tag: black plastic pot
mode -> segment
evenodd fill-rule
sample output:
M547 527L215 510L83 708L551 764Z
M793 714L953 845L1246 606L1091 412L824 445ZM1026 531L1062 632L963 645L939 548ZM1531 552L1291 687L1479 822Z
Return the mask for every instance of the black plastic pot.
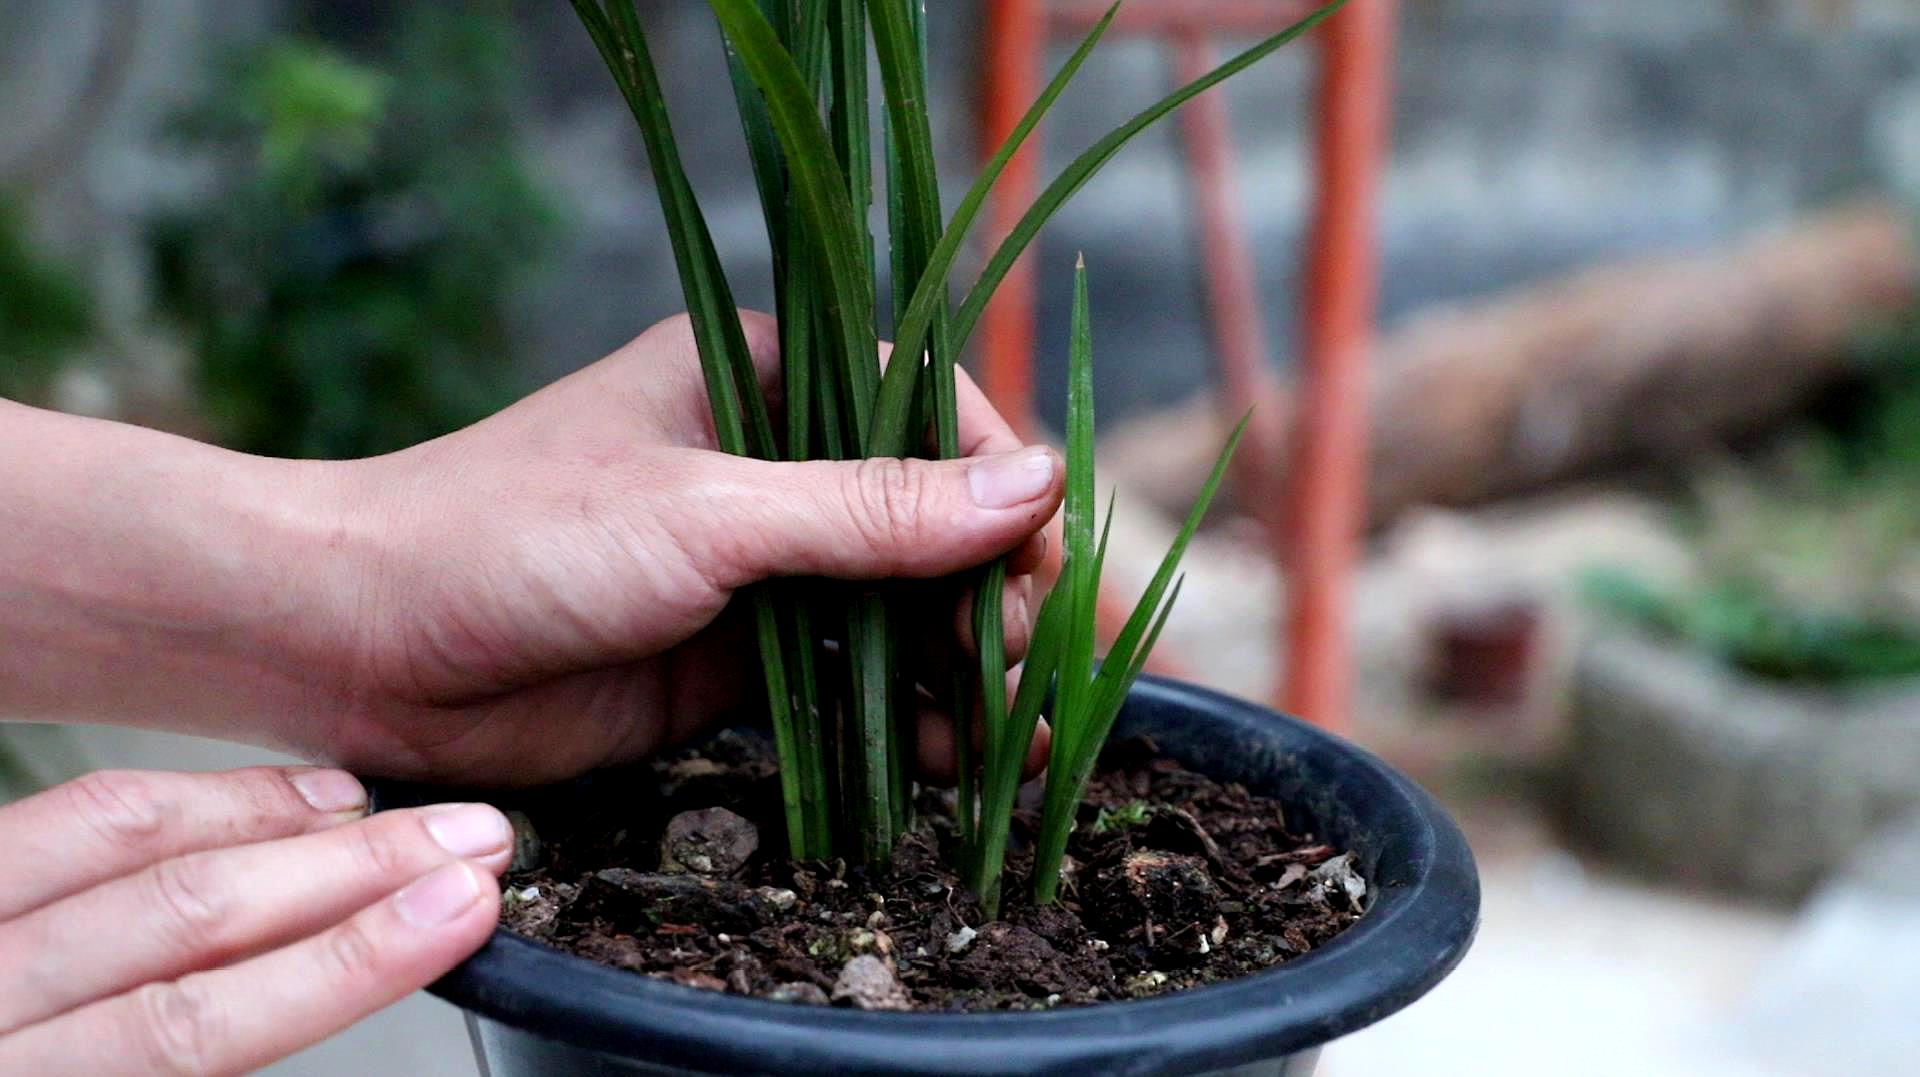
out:
M1372 888L1370 908L1358 923L1316 951L1253 977L1156 998L1042 1012L954 1015L875 1013L774 1002L702 991L602 966L502 931L430 990L465 1009L483 1074L493 1077L564 1074L1167 1074L1302 1075L1311 1073L1321 1045L1384 1018L1429 990L1459 963L1478 926L1479 886L1472 855L1458 829L1428 794L1369 754L1331 735L1265 708L1189 685L1144 677L1129 698L1116 733L1150 735L1168 756L1217 779L1237 781L1289 804L1290 824L1355 853ZM431 790L389 785L374 790L379 807L431 801Z

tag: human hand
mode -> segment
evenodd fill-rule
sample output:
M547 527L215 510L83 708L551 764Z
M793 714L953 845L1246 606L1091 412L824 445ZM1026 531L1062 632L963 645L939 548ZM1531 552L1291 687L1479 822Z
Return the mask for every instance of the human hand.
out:
M310 1045L437 979L486 940L498 917L498 874L509 862L513 833L501 813L483 804L445 805L364 817L366 793L344 772L299 767L251 769L207 775L137 772L99 772L0 809L0 858L7 884L0 888L0 1074L236 1073L249 1071Z
M1014 551L1006 615L1010 661L1024 652L1032 571L1041 558L1040 532L1062 498L1063 467L1051 449L1026 449L963 374L959 390L962 461L758 462L719 453L688 322L678 317L655 327L615 354L473 427L403 452L337 467L342 508L331 546L353 566L336 615L307 622L295 647L336 692L286 737L296 748L371 773L531 784L638 757L686 736L758 694L757 651L752 636L721 616L735 590L768 577L936 578ZM744 325L778 415L776 329L769 318L747 315ZM951 774L952 725L930 714L920 739L923 770ZM924 635L969 634L965 603L929 592Z

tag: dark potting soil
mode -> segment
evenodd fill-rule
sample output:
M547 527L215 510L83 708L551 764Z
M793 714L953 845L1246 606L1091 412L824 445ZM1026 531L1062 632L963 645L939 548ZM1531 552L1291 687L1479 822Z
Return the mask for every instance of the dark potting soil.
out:
M530 867L507 876L503 922L510 930L600 962L694 987L807 1003L934 1011L1029 1009L1149 996L1257 972L1318 946L1360 918L1367 887L1348 855L1286 827L1281 803L1183 769L1140 739L1110 745L1092 781L1073 836L1059 904L1037 908L1026 899L1030 841L1038 826L1037 802L1024 802L1014 821L1002 919L990 921L947 864L955 843L951 792L921 794L916 822L885 871L785 859L777 776L768 744L750 735L724 734L696 752L665 758L621 776L605 775L568 794L522 805L539 841L522 844Z

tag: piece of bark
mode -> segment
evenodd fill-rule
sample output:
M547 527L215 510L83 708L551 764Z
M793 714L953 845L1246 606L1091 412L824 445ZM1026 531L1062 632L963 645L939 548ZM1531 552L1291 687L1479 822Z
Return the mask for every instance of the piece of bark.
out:
M1777 424L1853 374L1857 334L1902 316L1920 300L1920 270L1911 217L1888 202L1865 201L1815 215L1782 232L1697 256L1643 259L1599 267L1493 299L1421 318L1380 342L1370 374L1369 519L1379 526L1413 505L1468 506L1620 466L1680 460ZM1183 515L1230 424L1215 400L1203 397L1120 427L1102 446L1102 466L1169 513ZM1241 508L1279 504L1287 482L1284 450L1258 498L1230 486L1222 495ZM1283 390L1273 409L1290 415L1291 403ZM1285 447L1291 429L1280 430L1275 441Z
M792 892L769 887L750 887L736 882L684 874L648 873L622 868L601 869L584 880L577 901L581 911L618 923L648 922L658 925L699 923L723 930L747 932L774 922L796 900Z

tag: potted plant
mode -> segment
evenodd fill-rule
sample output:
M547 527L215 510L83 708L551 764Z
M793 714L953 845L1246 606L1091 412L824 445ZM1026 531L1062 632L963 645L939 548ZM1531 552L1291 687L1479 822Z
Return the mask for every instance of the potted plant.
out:
M1094 499L1090 312L1084 266L1077 269L1071 346L1064 546L1060 579L1040 605L1019 686L1010 692L1001 618L1006 565L985 565L973 576L975 657L943 663L964 672L930 677L897 630L906 596L882 587L777 580L748 593L764 672L772 744L737 735L693 757L496 801L530 815L522 874L508 878L506 929L434 990L466 1009L487 1072L1307 1073L1320 1044L1390 1013L1430 988L1461 959L1478 919L1477 877L1462 836L1428 796L1363 751L1265 708L1139 674L1179 590L1178 563L1224 473L1236 431L1124 629L1096 664L1093 614L1106 540ZM955 360L989 297L1048 217L1134 135L1182 103L1297 38L1342 6L1336 0L1145 110L1070 163L992 256L961 304L950 305L947 282L970 226L1000 173L1112 24L1118 5L1086 36L949 218L940 207L927 114L923 14L916 0L709 0L724 37L770 240L786 394L778 416L760 394L718 256L680 161L645 34L631 0L573 0L641 128L672 240L722 449L771 459L958 454ZM957 792L917 790L906 763L917 691L931 691L981 739L955 737ZM876 339L868 41L879 66L894 352L883 368ZM1053 730L1043 795L1022 803L1020 768L1043 715ZM383 785L382 806L415 803L440 791Z

